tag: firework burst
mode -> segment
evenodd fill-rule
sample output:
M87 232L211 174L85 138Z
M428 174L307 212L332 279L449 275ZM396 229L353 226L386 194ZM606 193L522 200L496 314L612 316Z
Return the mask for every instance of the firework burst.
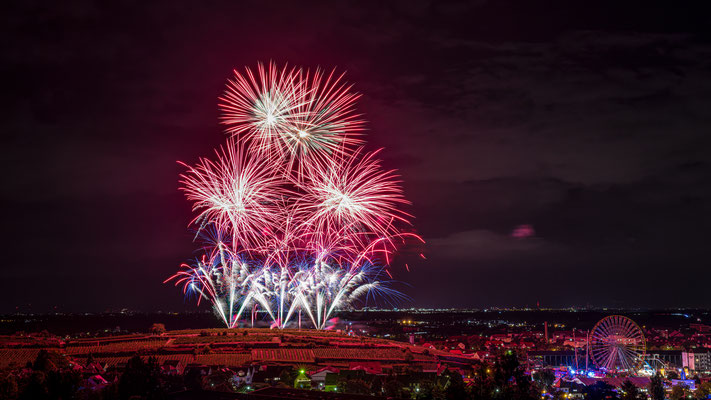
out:
M233 80L229 80L224 96L220 98L220 107L223 113L222 120L224 124L228 126L227 132L240 137L254 140L258 144L255 150L266 151L279 148L274 146L283 132L287 131L296 110L301 104L297 94L301 92L300 83L297 79L296 70L285 67L280 71L274 64L270 63L267 67L259 63L256 74L247 68L243 75L235 70L235 76Z
M188 200L193 201L193 211L200 212L192 222L198 226L198 231L209 224L214 224L222 231L231 232L234 243L248 249L262 244L270 234L274 232L283 216L281 202L283 180L275 171L273 163L268 159L258 154L245 154L244 146L229 139L227 144L216 151L217 161L202 158L195 167L187 166L187 172L181 175L181 187Z
M398 177L394 171L383 170L379 160L375 158L377 152L363 154L360 150L356 150L348 159L333 161L328 165L311 171L308 180L300 186L304 193L297 203L298 213L310 231L317 235L323 235L327 237L344 237L351 240L369 240L373 237L380 238L390 237L399 233L396 227L399 223L409 224L408 219L411 216L398 208L409 203L404 197Z
M343 76L317 70L313 73L299 69L260 64L255 73L248 69L242 74L236 72L219 103L230 139L218 149L214 161L203 157L180 176L181 188L197 214L192 223L203 242L202 255L167 280L181 286L186 294L211 302L217 314L227 327L234 327L251 312L253 324L256 309L269 317L275 327L285 327L303 313L315 328L324 329L335 311L378 298L393 302L404 299L383 276L391 276L388 270L392 254L409 238L421 240L416 234L402 231L412 217L400 208L408 204L395 171L383 169L376 152L366 152L360 147L363 124L353 105L358 97L343 80Z
M256 74L249 69L242 73L235 71L234 79L230 80L225 94L220 98L223 123L228 126L227 132L245 141L253 142L255 151L266 154L275 159L284 158L286 171L295 171L298 178L314 163L326 163L336 156L345 156L351 147L363 143L358 137L363 129L363 122L355 112L354 105L360 95L350 92L351 86L343 83L343 74L337 76L334 71L326 75L319 69L313 72L284 67L281 71L271 62L268 66L259 65Z
M319 166L328 165L334 159L346 157L349 150L362 143L359 136L363 128L363 122L355 112L354 104L360 95L350 92L351 86L342 83L343 74L335 77L335 70L326 76L318 68L312 76L309 71L298 73L298 85L296 106L289 121L289 129L281 136L287 154L290 169L295 168L298 177L302 176L304 171L315 164Z

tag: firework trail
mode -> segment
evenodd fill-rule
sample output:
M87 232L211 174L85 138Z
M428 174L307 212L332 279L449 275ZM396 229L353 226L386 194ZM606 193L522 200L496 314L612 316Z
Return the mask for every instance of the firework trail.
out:
M340 307L347 307L363 299L366 306L370 296L384 298L392 304L393 303L406 297L389 287L388 283L377 279L380 275L380 270L371 266L364 266L357 268L344 268L343 264L335 267L320 263L307 270L301 271L293 290L294 304L306 311L314 326L318 329L324 329L333 312ZM287 314L287 321L291 316Z
M180 175L181 190L192 204L196 216L191 223L202 241L202 255L165 281L182 287L185 294L212 303L215 312L227 327L237 327L241 318L258 309L271 319L273 327L282 328L293 322L294 315L304 314L315 328L324 330L336 311L379 299L394 303L405 297L391 288L389 266L394 252L409 240L422 241L416 234L403 230L409 228L411 216L400 208L410 203L405 199L397 172L383 169L376 153L362 150L363 123L354 107L359 95L351 92L351 86L343 82L343 75L260 64L255 72L248 69L242 74L236 71L220 101L223 122L230 137L215 153L215 159L202 158Z

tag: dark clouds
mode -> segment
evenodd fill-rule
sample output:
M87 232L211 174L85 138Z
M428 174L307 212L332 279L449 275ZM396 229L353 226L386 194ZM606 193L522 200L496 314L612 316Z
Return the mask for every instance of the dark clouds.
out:
M170 2L109 4L88 1L51 5L27 2L10 5L3 14L2 76L6 79L2 101L2 186L4 262L3 312L31 302L38 311L54 305L79 311L127 306L146 309L183 307L179 291L160 283L194 251L186 227L190 217L189 206L177 191L178 160L192 162L222 142L215 103L232 68L272 59L297 65L343 68L363 96L360 106L369 121L371 148L385 146L386 164L401 170L419 230L428 240L428 262L409 260L413 273L398 272L397 278L412 284L415 305L471 306L544 303L548 305L711 306L705 292L711 278L704 252L708 238L710 181L711 44L702 11L663 3L572 5L565 2L441 2L282 4L253 2L200 4ZM528 223L537 231L534 238L512 239L511 230Z

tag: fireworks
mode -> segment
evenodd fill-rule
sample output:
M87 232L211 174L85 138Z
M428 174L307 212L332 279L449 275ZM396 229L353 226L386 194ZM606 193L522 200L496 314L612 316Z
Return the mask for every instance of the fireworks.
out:
M354 111L354 102L360 96L350 92L350 86L342 84L342 75L335 76L333 71L326 76L319 70L312 74L308 71L285 68L279 71L273 63L266 67L258 65L256 76L247 68L244 75L235 72L235 78L229 81L227 89L221 100L220 106L223 112L222 121L228 127L226 131L242 140L251 142L255 152L266 154L275 161L286 162L287 171L296 168L296 172L300 174L314 162L329 164L335 157L346 156L347 148L362 143L358 138L363 123Z
M384 171L375 157L377 153L361 154L361 150L356 150L351 157L339 163L334 163L322 168L316 168L310 175L310 179L301 186L305 194L300 200L299 210L305 222L313 232L331 234L335 230L347 227L354 231L371 233L377 237L387 237L397 233L395 222L406 222L409 215L399 210L397 206L408 203L404 198L394 171Z
M217 162L202 158L196 167L188 167L188 171L181 175L182 189L188 199L194 202L193 211L201 211L193 221L202 227L210 223L232 233L235 243L248 249L264 241L264 237L273 231L283 216L279 204L281 200L278 196L282 182L279 176L273 173L271 161L258 155L245 155L243 146L229 139L227 145L216 151Z
M288 68L279 69L272 63L266 67L259 65L255 74L247 68L244 74L236 72L220 102L223 122L230 137L225 145L216 151L216 159L201 159L180 176L181 187L197 215L192 222L203 244L203 255L167 280L182 286L185 293L211 302L217 314L228 327L235 327L250 313L253 322L257 309L269 316L274 327L286 327L298 315L300 325L302 316L318 329L325 329L334 312L360 302L364 304L376 297L388 301L396 301L402 298L382 277L391 275L388 270L392 254L409 238L421 240L416 234L404 231L411 217L399 207L410 203L404 198L397 173L382 168L376 152L365 153L361 146L362 123L353 106L358 97L343 80L343 75Z

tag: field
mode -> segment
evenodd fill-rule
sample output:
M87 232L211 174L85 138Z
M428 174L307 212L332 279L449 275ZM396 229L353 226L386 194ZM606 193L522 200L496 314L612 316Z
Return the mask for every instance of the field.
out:
M34 360L40 350L44 349L62 354L76 362L84 364L89 357L109 367L122 367L131 356L138 355L145 357L155 356L160 364L170 360L178 360L183 366L194 365L237 367L252 365L275 365L310 366L311 370L326 365L340 365L355 361L361 362L372 361L387 365L403 364L430 365L438 361L437 354L423 353L423 349L400 342L377 339L350 336L337 332L255 329L210 329L170 331L160 335L130 335L48 341L44 340L39 341L26 337L6 337L0 344L0 368L17 369Z

